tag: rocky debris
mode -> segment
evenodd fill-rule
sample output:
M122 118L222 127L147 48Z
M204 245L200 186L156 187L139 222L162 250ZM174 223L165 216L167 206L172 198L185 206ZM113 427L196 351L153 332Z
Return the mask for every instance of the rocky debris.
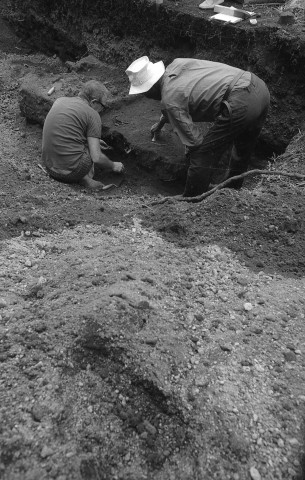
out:
M41 451L40 454L41 458L45 459L46 458L50 456L54 453L52 449L52 448L45 446L44 446Z
M26 288L25 292L23 294L24 298L28 299L32 297L42 298L43 296L43 288L46 283L46 279L42 276L35 280L34 280L27 285ZM29 261L30 262L24 264L27 266L32 266L32 262Z
M244 306L245 311L251 311L253 309L253 305L249 302L246 302L244 305Z
M266 474L266 469L260 465L260 459L267 448L268 458L276 459L275 448L285 451L296 447L294 405L288 398L276 366L282 364L281 352L270 347L273 341L267 329L271 326L282 332L277 340L283 348L283 354L294 354L301 346L278 314L268 313L283 306L292 314L296 291L286 280L250 273L229 250L206 244L185 249L164 240L159 234L134 222L109 229L87 225L64 230L61 234L50 234L41 239L23 237L15 248L13 261L19 266L17 252L25 253L30 257L45 252L37 265L38 273L35 278L27 272L26 285L34 285L41 277L53 279L43 283L44 295L41 305L34 295L26 299L25 312L33 310L42 317L33 319L30 315L19 319L25 329L21 338L26 350L5 350L2 365L17 359L21 362L24 378L33 383L34 403L31 407L32 394L28 393L27 408L35 425L65 425L67 418L86 452L108 450L102 439L115 437L123 428L125 440L122 444L124 472L134 461L128 435L134 435L133 448L153 468L166 469L166 457L176 462L174 452L177 447L188 467L187 450L198 421L208 422L209 426L204 432L204 444L208 439L211 451L222 451L223 440L218 439L209 421L219 411L219 417L230 423L233 416L243 415L243 432L228 433L225 447L238 461L239 478L246 478L247 459L251 451L255 451L257 466L251 469L251 478L257 479ZM45 463L54 458L74 459L75 447L72 439L67 438L65 451L47 435L38 455ZM276 420L267 413L279 393L282 411L290 415L292 419ZM51 349L42 355L37 354L43 346L34 336L25 332L30 328L37 336L52 340ZM244 296L254 308L246 310L244 300L238 296L242 287ZM272 438L268 432L275 427L282 434ZM117 254L104 260L104 254L114 248ZM0 257L5 270L12 260ZM1 311L18 307L10 302ZM95 256L94 272L92 272L92 252ZM140 452L143 447L149 453L148 457ZM204 291L203 304L197 300ZM61 353L62 344L67 344L67 350ZM196 269L189 269L190 262L194 262ZM200 435L196 433L197 442L202 442ZM265 320L272 314L275 321ZM34 349L36 356L27 356ZM282 429L282 420L288 431ZM130 255L125 255L127 245ZM253 415L254 408L260 415ZM64 391L65 404L61 399ZM51 316L51 322L44 317ZM17 326L15 321L10 328Z
M250 470L250 475L252 480L261 480L261 476L259 472L255 467L251 467Z
M0 309L5 308L8 306L7 302L4 298L0 298Z
M288 352L284 352L284 357L287 362L295 362L297 359L297 357L295 353L291 351L286 351Z
M231 352L232 350L232 346L228 344L222 343L220 345L221 350L225 351L226 352Z
M44 417L48 414L48 409L45 405L39 404L41 403L35 402L32 408L32 413L31 411L34 420L37 422L41 422Z
M285 9L292 9L290 10L297 9L305 9L305 6L303 1L301 0L289 0L285 2Z

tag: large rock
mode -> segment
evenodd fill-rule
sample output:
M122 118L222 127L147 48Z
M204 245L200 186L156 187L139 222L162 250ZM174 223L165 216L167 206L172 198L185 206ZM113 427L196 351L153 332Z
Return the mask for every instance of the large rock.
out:
M72 71L79 72L96 70L101 70L104 66L103 62L102 62L92 55L88 55L88 56L82 58L76 62L67 61L66 63L65 63L69 70Z
M23 78L23 82L20 89L20 108L23 115L30 121L36 123L43 124L46 116L52 105L57 98L64 96L77 96L82 85L89 80L95 79L100 81L106 85L109 95L109 102L119 102L120 98L114 99L113 95L117 95L117 89L108 81L104 80L116 76L115 68L104 64L91 54L75 62L67 61L65 64L70 73L51 74L39 75L30 73Z
M78 94L82 83L79 77L74 74L52 75L37 76L37 75L30 73L24 77L20 90L20 109L23 115L31 122L43 125L46 116L51 107L56 99L63 96L74 96ZM54 89L51 94L47 93Z

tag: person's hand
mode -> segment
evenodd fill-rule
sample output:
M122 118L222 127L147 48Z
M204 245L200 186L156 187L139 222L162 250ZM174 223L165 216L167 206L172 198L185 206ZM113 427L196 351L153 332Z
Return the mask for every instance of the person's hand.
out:
M120 162L113 162L113 172L118 173L123 173L125 169L124 165Z
M158 133L160 133L163 127L168 121L163 113L162 113L158 122L153 125L150 130L152 139L152 141L156 141L156 137Z
M152 141L155 142L159 133L161 132L162 126L160 122L161 121L159 121L152 126L150 130Z
M100 141L100 147L102 151L107 150L112 150L112 147L108 145L105 141L101 140Z
M155 123L151 128L150 131L152 137L157 133L161 131L160 122Z

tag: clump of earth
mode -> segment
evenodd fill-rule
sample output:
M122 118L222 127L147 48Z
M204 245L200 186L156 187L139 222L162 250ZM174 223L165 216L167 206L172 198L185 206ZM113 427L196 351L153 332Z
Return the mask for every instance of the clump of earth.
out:
M167 480L220 479L245 480L300 479L303 448L303 423L305 400L305 301L304 296L305 248L305 133L300 130L285 151L267 164L266 174L249 177L241 192L223 188L199 203L169 201L161 203L162 197L181 192L182 184L162 179L142 165L143 148L133 157L124 146L108 154L122 159L126 167L125 180L113 191L98 194L51 180L40 167L42 126L27 121L20 111L19 89L27 75L63 75L68 69L58 58L28 51L6 24L0 21L0 125L1 210L0 227L0 393L0 475L4 480L147 479ZM108 85L124 89L125 82L110 65L107 71ZM149 135L143 142L150 144Z

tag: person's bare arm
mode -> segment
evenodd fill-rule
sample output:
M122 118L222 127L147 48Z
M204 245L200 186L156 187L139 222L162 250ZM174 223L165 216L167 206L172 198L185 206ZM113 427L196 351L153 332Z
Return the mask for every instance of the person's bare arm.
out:
M112 162L101 150L100 143L100 139L93 137L88 137L87 139L89 151L92 161L103 169L119 173L122 173L124 170L124 165L120 162Z

